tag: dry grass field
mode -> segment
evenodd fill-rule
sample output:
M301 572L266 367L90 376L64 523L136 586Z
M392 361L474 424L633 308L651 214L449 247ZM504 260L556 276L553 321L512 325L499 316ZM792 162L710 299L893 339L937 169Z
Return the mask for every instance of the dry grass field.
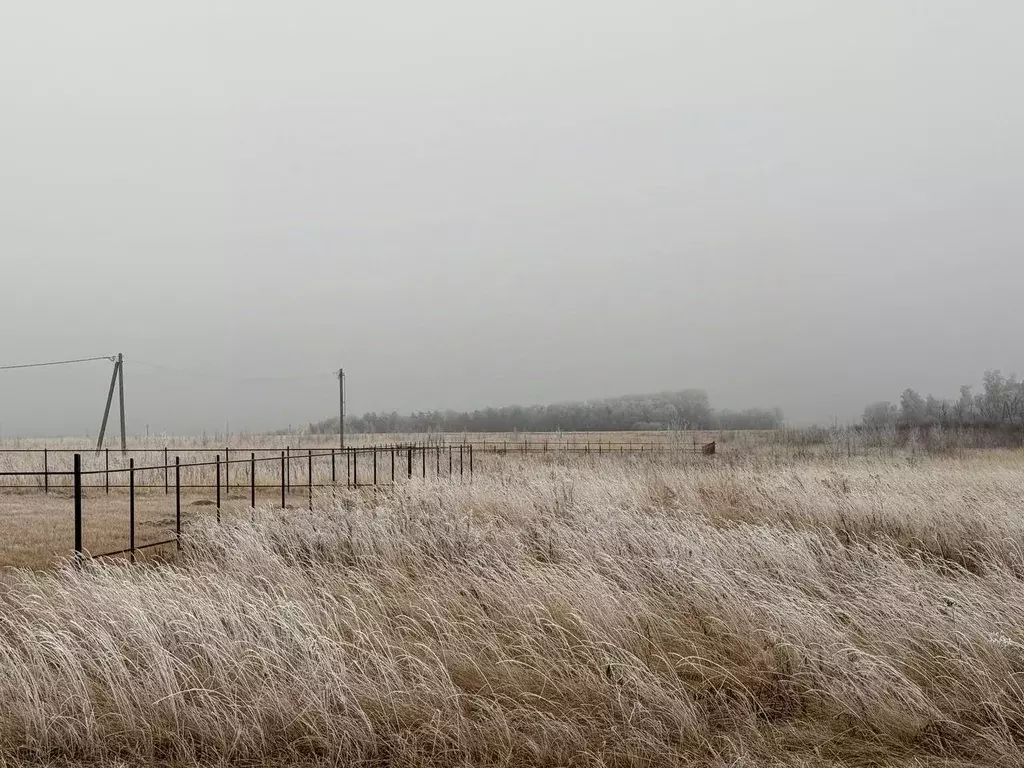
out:
M955 458L892 453L846 457L765 450L714 457L504 456L465 484L421 479L385 490L318 492L315 509L240 509L218 526L207 513L189 516L184 551L142 565L90 562L82 569L8 570L0 586L0 762L15 763L322 765L615 765L1023 765L1024 756L1024 453L980 450Z

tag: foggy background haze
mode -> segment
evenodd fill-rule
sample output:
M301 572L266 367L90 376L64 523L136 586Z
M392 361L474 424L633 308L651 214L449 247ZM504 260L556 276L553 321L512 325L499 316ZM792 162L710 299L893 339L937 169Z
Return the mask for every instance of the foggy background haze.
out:
M295 427L337 413L337 367L349 373L349 412L541 403L691 387L705 388L715 407L780 406L794 423L858 419L866 402L896 398L906 385L949 397L988 367L1011 371L1019 362L1024 110L1018 95L1024 63L1018 40L1024 6L1008 0L826 3L816 0L653 2L216 3L182 1L157 5L122 2L8 4L0 30L0 365L124 352L129 433ZM96 434L111 370L105 362L27 371L0 371L2 434Z

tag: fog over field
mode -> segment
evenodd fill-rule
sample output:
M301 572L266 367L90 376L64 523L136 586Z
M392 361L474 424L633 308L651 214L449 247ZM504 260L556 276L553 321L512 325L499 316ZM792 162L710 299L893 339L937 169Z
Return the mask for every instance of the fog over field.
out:
M1018 369L1022 231L1017 206L1024 193L1024 108L1016 94L1024 68L1017 44L1024 8L1008 0L823 3L814 0L654 2L353 4L185 1L157 6L125 2L18 4L6 9L0 31L0 365L125 352L130 432L286 428L335 413L334 369L346 366L351 412L485 407L703 387L718 408L781 407L792 423L857 420L867 402L897 399L904 386L951 396L987 368ZM110 366L91 365L0 373L0 420L4 434L96 434Z

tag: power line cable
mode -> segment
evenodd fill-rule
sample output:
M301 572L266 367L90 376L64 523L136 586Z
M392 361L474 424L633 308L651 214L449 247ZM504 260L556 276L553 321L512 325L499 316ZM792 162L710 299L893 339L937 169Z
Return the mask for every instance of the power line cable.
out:
M70 364L104 360L115 362L117 356L99 356L95 357L57 361L37 363L0 366L0 370L6 370L23 369Z
M212 377L230 381L243 382L263 382L304 380L324 378L333 378L337 373L302 374L287 376L254 376L248 377L222 376L212 373ZM25 364L8 365L0 366L0 370L7 370L26 369L106 360L112 362L116 362L117 356L98 356L94 357ZM138 364L173 373L207 379L211 378L211 372L207 370L192 370L177 368L141 360L125 358L124 362Z

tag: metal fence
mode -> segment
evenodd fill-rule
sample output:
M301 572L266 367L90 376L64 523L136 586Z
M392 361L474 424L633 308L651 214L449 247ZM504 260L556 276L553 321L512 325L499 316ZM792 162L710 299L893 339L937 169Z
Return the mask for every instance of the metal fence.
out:
M128 488L126 471L130 460L134 458L144 476L135 488L162 488L168 495L172 485L170 475L174 456L186 456L181 465L185 473L182 488L215 488L212 470L202 472L197 469L211 467L215 462L200 460L208 456L221 456L224 475L222 481L226 490L250 484L251 461L232 457L256 456L258 463L277 459L281 449L261 447L180 447L136 448L123 453L109 449L96 452L78 449L24 448L0 449L0 491L9 488L34 489L48 493L51 489L70 486L72 456L81 455L84 482L87 487L100 487L107 491ZM545 441L485 441L454 443L420 443L342 448L284 448L287 485L294 480L303 485L332 486L342 482L348 487L379 484L382 474L395 478L390 466L397 464L400 474L402 460L411 449L424 462L431 457L436 476L442 476L445 463L453 471L455 466L463 469L468 453L509 456L557 453L597 455L635 453L715 453L715 442L689 445L658 442L567 442ZM275 487L277 482L270 483L257 479L256 487ZM8 471L2 469L16 464L18 468ZM311 464L306 462L310 454L316 460Z
M288 495L306 489L309 509L313 508L313 490L318 487L339 487L356 488L395 485L400 478L428 477L428 467L436 477L471 479L474 469L474 450L472 446L449 446L445 452L438 446L397 446L361 447L301 452L286 450L274 456L260 456L252 449L248 457L232 459L216 454L213 460L182 463L179 455L161 464L136 465L134 457L128 457L128 467L110 467L108 461L102 469L84 469L82 453L73 453L71 470L51 470L47 464L42 471L1 471L0 479L41 478L44 494L61 487L71 489L74 513L74 553L79 560L83 559L83 494L88 489L102 489L109 493L112 488L127 488L129 503L129 539L127 548L90 555L97 558L128 554L133 557L138 550L172 544L181 546L181 497L183 489L200 488L214 490L217 522L221 520L222 502L231 489L228 479L232 468L244 468L250 507L256 509L259 489L279 488L281 508L287 506ZM175 537L137 546L135 516L137 490L161 487L169 496L173 491L175 502ZM210 483L183 483L182 470L211 473ZM329 464L332 483L316 482L315 464ZM137 477L147 473L162 474L164 484L137 482ZM296 483L292 470L294 465L302 463L306 482ZM40 488L39 484L17 483L0 488ZM346 476L340 483L336 477L343 464ZM241 489L236 471L236 491ZM263 478L259 478L259 467L264 467Z
M266 500L266 489L274 489L274 499L286 508L289 495L304 491L310 511L314 508L314 488L356 488L390 486L416 477L472 481L477 453L497 456L583 454L597 456L631 454L652 455L676 452L714 454L715 442L692 447L657 443L586 444L504 443L424 444L352 447L343 449L187 448L183 452L205 458L184 462L168 448L137 449L127 452L144 458L156 454L161 463L137 462L135 455L126 455L127 466L111 466L109 450L88 456L72 449L0 449L0 458L5 454L40 454L40 469L0 470L0 490L15 492L27 489L47 494L72 492L74 516L74 554L80 562L87 556L83 548L83 496L87 490L108 493L113 489L128 489L128 547L89 555L94 558L128 554L133 560L137 551L167 545L181 546L182 490L202 489L214 492L217 523L221 521L222 502L232 492L247 492L250 507L255 511L258 499ZM174 537L136 545L136 500L139 490L156 489L174 495ZM70 469L54 469L70 457ZM89 468L86 459L99 466Z
M266 477L253 479L253 458L260 465L284 456L286 488L295 484L328 487L344 483L348 488L382 484L389 476L392 482L402 471L403 462L411 452L418 457L431 456L430 466L442 477L446 465L449 477L457 471L464 473L468 457L475 449L473 445L396 445L345 448L231 448L145 448L128 450L125 454L107 449L96 453L73 449L0 449L0 468L15 462L2 460L9 455L19 457L18 465L37 464L39 469L19 468L0 472L0 489L31 489L48 493L54 489L72 486L72 456L80 456L84 487L106 490L128 488L127 470L133 460L142 479L135 484L138 489L163 489L168 495L172 487L171 474L176 456L185 475L181 487L212 489L222 484L226 491L255 483L257 488L276 487L278 478L268 483ZM218 482L212 468L219 459L224 474Z

